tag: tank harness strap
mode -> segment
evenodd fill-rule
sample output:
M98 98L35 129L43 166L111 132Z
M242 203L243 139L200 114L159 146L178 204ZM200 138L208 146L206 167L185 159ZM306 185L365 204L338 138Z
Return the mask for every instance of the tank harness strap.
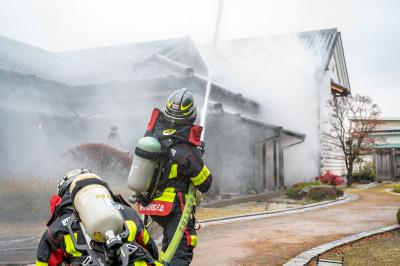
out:
M63 198L60 203L56 206L54 211L52 215L48 221L46 225L49 226L54 222L57 218L65 213L70 212L71 209L72 211L72 202L71 198Z
M147 132L145 133L152 133L153 130L159 115L160 111L159 109L155 108L154 108L152 112L152 114L149 122L147 126Z
M162 173L162 169L163 169L166 163L166 159L165 158L161 160L159 167L159 169L156 174L153 178L153 180L151 183L149 188L145 194L140 198L139 202L144 206L148 206L153 199L161 195L158 194L159 190L158 189L160 178Z
M134 251L133 253L129 254L129 262L131 263L133 262L134 264L132 265L150 265L155 262L154 261L154 260L148 251L141 245L136 241L132 241L129 245ZM133 246L137 248L132 248ZM145 264L140 264L143 263Z
M144 150L137 147L136 147L135 151L135 155L139 156L139 157L153 161L157 161L162 159L165 154L165 152L149 152Z
M201 146L201 134L203 130L203 127L198 125L193 125L191 128L189 136L189 142L196 146Z
M125 200L121 194L115 194L111 193L111 197L112 196L114 201L125 205L129 207L130 207L130 204Z
M74 201L74 199L79 190L87 185L98 184L105 187L106 188L110 191L110 190L107 183L99 179L95 178L89 178L87 179L81 180L77 182L76 181L76 185L74 188L71 193L71 198L73 203Z

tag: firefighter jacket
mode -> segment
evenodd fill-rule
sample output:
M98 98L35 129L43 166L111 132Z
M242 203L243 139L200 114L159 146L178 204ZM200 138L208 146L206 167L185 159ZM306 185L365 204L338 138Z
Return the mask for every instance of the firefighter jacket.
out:
M69 193L66 193L62 199L55 195L52 197L50 208L53 213L50 222L39 243L37 252L36 265L59 265L64 262L75 265L81 263L87 255L82 253L75 248L71 235L69 234L67 226L72 214L72 205L69 205L70 199ZM121 213L125 220L125 223L129 230L128 241L139 247L142 255L147 254L148 259L141 259L134 262L133 265L161 265L152 259L158 259L159 254L156 246L154 242L150 237L139 216L132 208L121 202L116 202L115 206ZM77 223L73 223L72 228L75 238L78 244L86 244L84 236ZM64 207L59 208L60 205Z
M139 212L144 215L167 216L172 210L178 192L187 193L190 182L192 182L200 192L206 192L210 188L212 181L212 175L203 160L202 153L199 148L201 144L200 138L202 127L195 125L176 125L172 126L171 123L165 120L162 112L155 108L147 128L146 136L152 136L158 139L162 147L165 151L165 163L161 170L158 186L158 192L155 198L148 204L139 204Z

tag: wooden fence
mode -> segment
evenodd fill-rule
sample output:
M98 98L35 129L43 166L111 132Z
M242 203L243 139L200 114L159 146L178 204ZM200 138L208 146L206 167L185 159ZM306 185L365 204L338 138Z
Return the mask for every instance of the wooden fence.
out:
M376 165L377 171L377 180L390 180L394 178L400 178L400 148L383 148L381 149L376 149L374 153L374 161Z

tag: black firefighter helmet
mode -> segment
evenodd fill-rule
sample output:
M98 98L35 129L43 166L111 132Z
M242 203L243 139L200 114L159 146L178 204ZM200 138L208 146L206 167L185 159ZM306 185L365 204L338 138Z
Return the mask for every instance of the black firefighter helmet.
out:
M196 121L197 112L193 97L190 91L186 88L182 88L182 89L175 91L169 96L167 104L164 113L165 119L170 122L174 124L181 124L183 125L188 124L192 124Z
M90 169L82 168L80 169L76 169L69 172L63 177L60 180L58 184L57 192L58 196L63 197L66 192L69 191L70 186L75 178L76 177L79 175L87 173L91 173L91 171Z

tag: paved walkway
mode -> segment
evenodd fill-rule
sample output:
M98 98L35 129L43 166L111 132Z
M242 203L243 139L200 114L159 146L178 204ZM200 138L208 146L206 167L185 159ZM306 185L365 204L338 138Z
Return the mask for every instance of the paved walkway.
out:
M400 197L386 192L382 186L365 190L359 190L351 193L359 195L361 199L341 205L284 216L267 218L216 225L207 226L199 232L199 245L195 251L195 257L192 265L281 265L303 251L318 245L347 236L385 226L391 225L396 223L395 213L400 206Z

